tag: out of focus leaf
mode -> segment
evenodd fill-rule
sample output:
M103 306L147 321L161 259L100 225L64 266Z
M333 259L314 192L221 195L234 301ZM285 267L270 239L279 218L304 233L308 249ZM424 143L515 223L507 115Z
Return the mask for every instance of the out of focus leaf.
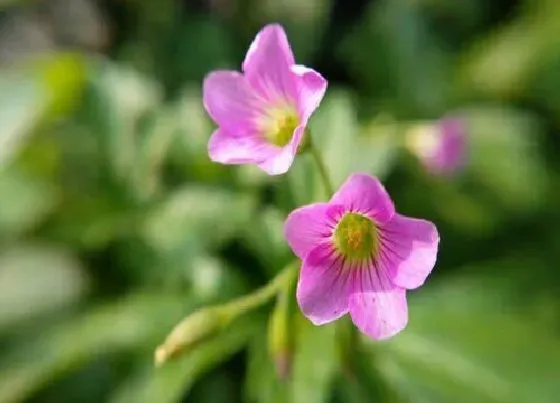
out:
M27 137L43 120L59 116L74 106L84 84L85 64L84 59L76 55L56 53L50 56L34 59L32 63L21 66L18 71L8 70L1 70L0 87L0 158L0 168L6 166L25 141Z
M332 388L338 369L338 359L335 341L335 325L319 327L313 325L299 314L299 320L296 336L296 343L292 377L292 398L290 402L296 403L319 402L328 401L331 395Z
M57 193L52 184L47 182L34 180L13 170L6 170L0 173L0 234L7 236L19 235L30 229L48 214L55 205L57 198Z
M534 117L516 110L497 107L487 106L483 108L475 108L465 111L468 127L469 154L468 159L469 168L478 181L491 189L504 205L514 209L522 209L533 208L542 202L549 180L538 149L541 134L538 122Z
M555 402L560 391L560 386L553 375L560 371L560 340L533 320L504 310L507 301L500 285L506 278L500 280L497 274L492 281L461 278L454 283L449 282L439 287L425 290L420 297L411 299L410 324L404 332L389 342L377 345L374 352L379 370L405 396L412 401L418 401L423 395L425 401L483 402L504 403Z
M298 61L304 63L312 57L315 50L327 27L328 17L333 1L331 0L309 0L305 2L301 2L297 0L286 0L281 2L273 0L265 0L256 4L261 7L262 13L260 17L266 21L282 21L289 35L290 42Z
M123 351L129 351L154 345L163 337L167 329L180 318L189 302L182 298L166 295L135 295L93 310L79 318L49 330L40 332L31 342L20 344L20 348L4 355L0 361L0 402L5 403L15 403L25 401L44 385L53 379L98 356Z
M288 245L283 234L283 229L285 217L281 212L273 208L267 208L259 213L244 230L243 235L249 249L255 253L263 265L271 275L277 272L281 267L285 266L290 255Z
M161 108L153 114L142 132L139 141L138 153L135 163L135 181L134 183L138 198L146 199L154 196L159 189L161 172L161 169L174 138L177 133L178 127L175 121L176 117L172 110L165 108Z
M289 402L289 382L283 383L279 380L273 363L267 350L266 335L266 328L262 327L249 344L248 349L247 368L245 382L245 400L249 403L285 403Z
M219 177L220 173L225 171L224 167L219 164L212 162L208 156L207 145L213 130L212 123L203 107L201 100L202 96L200 89L189 86L185 88L178 101L173 105L174 117L179 127L179 134L175 136L173 145L170 151L170 157L175 165L182 168L194 178L207 181Z
M4 330L9 327L22 321L32 319L41 314L50 312L58 308L76 303L83 295L87 286L87 279L78 261L67 252L59 249L43 246L26 245L11 248L0 252L0 330Z
M464 58L464 63L460 64L458 89L470 93L475 92L490 96L504 99L521 96L543 66L558 57L560 49L557 39L560 20L560 9L557 2L547 1L530 2L526 12L508 25L500 28L489 37L485 37L473 46Z
M0 81L0 168L5 167L16 153L25 141L30 133L35 127L46 111L48 107L46 90L34 76L28 75L29 76L2 71Z
M390 108L392 112L422 114L433 114L442 113L447 92L446 83L447 67L436 36L432 35L422 14L419 2L414 2L399 0L385 0L376 2L369 2L361 20L339 46L341 57L360 86L360 91L366 91L379 99L376 108L380 104Z
M214 257L201 255L192 260L190 266L185 274L190 282L191 288L191 295L197 300L217 303L222 302L226 302L232 298L240 295L244 292L248 292L247 286L240 275L223 261Z
M192 387L195 382L204 374L230 357L245 345L249 340L255 329L254 323L249 320L240 320L217 337L199 346L189 353L176 360L170 362L159 369L150 368L128 382L108 401L112 403L150 403L154 402L163 403L171 403L178 402Z
M339 90L333 90L325 100L311 122L311 129L314 135L313 140L322 153L327 165L334 187L338 188L347 178L351 174L357 172L363 172L380 176L386 175L391 167L398 148L399 140L398 126L380 119L373 120L362 133L357 119L355 104L349 93ZM324 197L321 187L313 197ZM316 171L315 166L312 171Z
M146 220L144 235L150 245L160 250L171 251L189 244L205 247L219 243L227 238L249 220L254 207L252 198L219 188L205 187L192 185L184 187L172 193L150 213Z
M133 168L138 149L137 138L138 123L140 118L159 103L161 96L159 88L148 78L143 76L136 71L106 62L99 62L95 67L91 80L86 106L86 110L89 115L89 122L91 126L100 136L104 151L113 175L126 183L133 178Z
M295 329L295 351L291 373L288 380L283 382L278 379L276 371L267 351L264 339L250 344L249 357L249 365L246 382L246 390L248 401L263 403L300 403L329 401L332 388L338 368L338 358L335 343L334 326L318 327L313 325L299 314L296 319L297 325Z

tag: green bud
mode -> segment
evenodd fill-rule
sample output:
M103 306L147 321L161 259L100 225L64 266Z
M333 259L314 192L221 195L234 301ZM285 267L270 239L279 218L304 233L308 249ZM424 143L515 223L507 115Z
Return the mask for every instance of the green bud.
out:
M166 361L185 350L189 349L219 332L227 325L228 321L222 310L216 307L202 308L188 316L173 329L162 345L157 348L155 354L155 362L157 366L163 365Z
M293 314L292 305L293 293L290 292L293 287L287 287L278 295L276 304L269 320L268 339L269 349L269 353L274 363L278 377L282 380L286 379L290 376L294 347L294 342L293 337L294 333L293 326Z

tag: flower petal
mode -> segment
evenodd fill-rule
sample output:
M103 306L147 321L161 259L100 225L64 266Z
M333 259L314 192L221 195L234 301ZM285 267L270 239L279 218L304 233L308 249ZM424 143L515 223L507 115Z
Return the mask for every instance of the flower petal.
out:
M284 231L285 237L291 248L298 258L304 260L311 251L320 245L330 241L339 211L338 206L332 206L327 203L315 203L298 208L291 212L285 222Z
M384 187L377 178L364 174L352 174L339 189L331 199L331 203L336 204L341 204L349 210L360 212L367 215L377 223L384 223L389 221L395 213L395 209L391 199Z
M349 308L351 319L360 331L374 339L379 340L388 338L398 333L405 328L408 321L408 311L405 290L397 287L391 287L389 280L386 275L382 270L377 270L365 277L377 283L377 290L375 283L371 283L362 284L359 279L354 287L363 290L352 293L349 298Z
M244 60L242 68L245 75L252 88L256 90L260 96L270 103L285 101L295 102L297 93L296 89L295 78L292 74L290 68L295 62L285 31L279 24L269 24L260 31L252 43Z
M270 154L269 158L259 164L260 168L270 175L278 175L286 173L292 165L299 146L303 138L305 130L304 126L298 126L295 130L292 138L287 145L281 148L279 147L275 147L275 152Z
M348 312L348 297L351 284L348 275L349 271L343 267L341 258L337 256L331 246L322 245L312 250L304 260L300 274L296 294L298 303L303 314L315 325L321 325L336 320Z
M297 78L296 82L298 97L297 96L298 111L302 124L305 125L312 114L319 105L323 98L328 85L326 80L317 72L302 65L293 65L291 68L293 74L295 74Z
M249 85L246 79L240 73L232 71L216 71L206 75L203 85L203 103L205 108L214 121L219 125L239 133L254 130L256 119L263 114L263 103L256 95Z
M258 164L276 154L277 147L272 146L256 136L236 136L225 130L220 128L215 131L211 137L208 144L208 151L211 160L225 164L247 164L249 163Z
M383 225L380 232L382 246L382 264L387 272L393 284L408 289L413 289L422 285L434 267L437 256L439 240L439 234L434 224L428 221L406 217L396 213L389 222Z

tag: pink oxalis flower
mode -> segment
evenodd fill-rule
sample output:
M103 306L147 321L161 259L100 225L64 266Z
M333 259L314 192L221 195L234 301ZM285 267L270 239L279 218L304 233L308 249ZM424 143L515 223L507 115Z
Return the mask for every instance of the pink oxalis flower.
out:
M438 231L433 223L424 220L406 217L395 212L394 205L383 186L376 178L363 174L353 174L341 187L327 203L314 203L294 210L289 216L285 224L285 236L293 251L303 262L297 287L297 300L303 314L315 324L320 325L333 321L349 313L354 324L364 333L374 339L385 339L397 334L406 326L408 319L406 291L421 286L435 265L439 239Z
M446 117L433 124L416 126L408 133L407 140L408 147L420 160L428 172L439 175L444 175L451 174L458 171L464 164L466 157L467 146L466 141L466 125L463 119L458 118Z
M203 102L206 110L219 127L212 135L208 146L210 159L225 164L255 164L270 175L284 174L290 167L304 136L308 120L321 101L326 90L327 82L319 73L304 66L296 64L286 35L281 25L272 24L264 27L258 34L250 46L242 66L243 73L232 71L214 71L205 78L203 86Z

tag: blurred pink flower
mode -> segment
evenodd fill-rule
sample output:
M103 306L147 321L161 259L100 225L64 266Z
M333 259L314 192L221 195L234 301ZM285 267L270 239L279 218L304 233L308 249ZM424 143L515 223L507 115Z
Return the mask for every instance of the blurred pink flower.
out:
M280 25L272 24L264 27L252 42L242 66L243 74L235 71L214 71L206 76L203 86L203 102L206 110L219 127L212 135L208 146L210 158L214 161L226 164L255 164L270 175L283 174L290 168L305 132L308 120L323 98L328 83L320 74L309 68L296 64L284 30Z
M389 338L404 329L408 320L406 290L421 286L435 265L439 241L438 232L434 224L428 221L406 217L395 212L394 205L382 184L375 178L365 174L355 174L350 176L328 203L315 203L296 209L289 215L285 224L285 236L292 250L303 262L297 287L297 301L304 315L316 325L324 324L335 320L349 313L354 324L364 333L374 339Z
M447 117L429 125L421 125L413 128L408 134L407 139L408 147L421 161L428 171L434 174L451 174L462 168L465 161L467 148L466 141L466 125L463 119Z

